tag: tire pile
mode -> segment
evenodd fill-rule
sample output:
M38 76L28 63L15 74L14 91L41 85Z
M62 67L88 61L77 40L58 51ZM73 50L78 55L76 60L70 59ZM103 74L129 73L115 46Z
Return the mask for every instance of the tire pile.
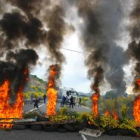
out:
M17 124L13 125L12 129L15 130L22 130L29 129L35 131L39 131L54 132L58 132L62 133L71 132L76 132L84 128L84 126L79 124L78 125L72 124L59 124L61 125L57 124L58 125L54 124L56 125L44 125L40 124L26 125L20 124Z

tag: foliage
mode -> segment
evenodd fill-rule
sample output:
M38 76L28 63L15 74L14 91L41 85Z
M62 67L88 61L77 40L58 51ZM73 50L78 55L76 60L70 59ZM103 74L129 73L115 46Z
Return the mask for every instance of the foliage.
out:
M69 112L68 109L66 107L62 107L57 113L57 115L49 117L50 121L55 122L62 122L70 120L76 120L75 126L76 124L85 123L91 125L93 125L99 128L100 129L110 130L113 129L123 129L130 130L134 132L136 133L134 134L138 134L138 131L136 130L137 124L134 120L131 120L126 117L123 118L125 119L117 120L115 119L111 116L105 115L99 116L99 117L95 119L93 114L88 113L86 112L82 113L74 112L75 111ZM35 112L31 112L27 114L24 114L24 118L30 118L39 117L37 113ZM127 112L127 110L126 106L124 106L122 107L122 111L121 113L126 116Z
M81 103L82 105L87 106L88 99L89 100L91 100L87 97L82 97L81 100L82 98Z
M62 107L57 113L59 115L67 115L68 109L66 107Z
M129 109L126 105L122 105L121 108L120 113L121 111L121 117L123 121L127 120L128 118L128 109Z
M30 99L31 98L31 94L33 94L33 97L36 98L40 97L43 98L44 93L40 92L36 92L34 93L29 91L24 93L24 98L26 99Z
M109 116L104 115L100 117L100 126L106 129L114 129L118 127L119 121L114 119L110 116Z
M62 122L66 120L70 120L72 118L70 116L66 115L58 115L54 116L50 116L50 120L53 122Z
M67 109L68 108L64 107L62 108L58 111L57 115L53 116L51 116L49 117L52 122L61 122L66 120L70 120L72 118L68 115L67 114Z
M23 118L25 119L30 118L40 117L40 115L38 113L34 112L28 112L30 113L23 114Z
M137 134L138 133L136 129L134 127L124 123L123 123L119 125L118 128L130 130L136 133Z
M30 95L28 93L24 93L24 95L23 95L25 99L30 99Z
M95 119L93 114L90 114L86 112L82 113L79 113L79 117L78 115L76 119L78 122L82 122L90 124L97 126L98 126L97 120Z

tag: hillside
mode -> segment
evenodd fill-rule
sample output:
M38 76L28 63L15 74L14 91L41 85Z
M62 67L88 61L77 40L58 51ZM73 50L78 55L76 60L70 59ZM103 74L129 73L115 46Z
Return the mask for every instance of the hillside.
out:
M28 83L25 88L24 91L24 97L28 99L29 97L30 99L31 94L34 94L35 97L39 96L43 96L46 92L46 88L47 82L46 82L39 78L35 75L30 75Z

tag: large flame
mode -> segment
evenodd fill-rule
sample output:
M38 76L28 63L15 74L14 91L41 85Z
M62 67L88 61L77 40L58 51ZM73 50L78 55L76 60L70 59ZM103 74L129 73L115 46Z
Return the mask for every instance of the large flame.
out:
M13 118L22 119L23 117L23 104L24 106L23 97L23 87L21 86L18 91L17 96L16 102L12 105L10 107L9 100L9 92L10 82L7 80L5 80L3 84L0 87L0 118L3 120L0 120L0 128L10 128L14 125L12 124L8 124L6 123L11 123L13 122ZM27 77L28 73L28 69L25 69L24 72L25 77ZM26 78L25 80L27 81L28 79Z
M93 93L92 99L93 103L92 107L92 111L94 115L95 118L97 118L99 114L98 107L99 93L95 93L94 95Z
M114 111L113 109L112 114L113 118L116 120L118 120L118 115L115 109Z
M140 95L138 95L135 100L134 102L133 111L133 115L135 120L139 125L140 123ZM139 79L135 82L138 84L140 90L140 79Z
M110 113L108 109L104 114L106 116L110 116Z
M48 99L47 108L47 114L45 115L49 116L57 114L56 113L56 107L57 97L57 93L56 86L55 77L57 74L56 66L54 65L53 64L50 68L50 72L47 88L47 95Z
M10 118L9 114L10 116L9 103L9 88L10 82L7 80L3 81L5 82L0 86L0 118L4 120L0 120L0 124L1 122L0 127L3 128L11 128L12 126L12 124L5 124L2 122L11 122L14 120L12 119L8 119L6 118ZM5 119L3 119L4 117Z
M136 122L140 124L140 96L139 94L135 100L133 108L133 115Z
M112 115L113 119L118 120L118 116L116 110L114 110L111 112L111 116L109 110L108 110L103 114L106 116L111 117Z

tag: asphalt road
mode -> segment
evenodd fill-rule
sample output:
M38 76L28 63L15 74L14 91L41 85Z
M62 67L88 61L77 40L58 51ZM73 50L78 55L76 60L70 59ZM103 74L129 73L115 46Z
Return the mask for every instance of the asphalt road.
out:
M83 106L77 106L77 105L73 108L69 108L69 107L68 105L68 110L72 111L70 110L72 110L80 112L89 112L92 110L88 108ZM26 113L30 111L34 111L35 109L34 110L34 106L33 102L32 105L30 101L26 101L24 107L23 112ZM39 106L39 110L42 110L40 111L46 113L46 104L43 103L43 101L40 101ZM61 108L60 105L60 101L58 101L57 104L56 110L59 110Z
M26 130L13 130L9 132L0 130L0 140L85 140L77 133L64 133L52 132L36 131L28 130L28 129ZM86 140L139 140L140 138L134 137L118 136L112 136L102 135L102 136L98 138L94 138L92 137L86 136Z

